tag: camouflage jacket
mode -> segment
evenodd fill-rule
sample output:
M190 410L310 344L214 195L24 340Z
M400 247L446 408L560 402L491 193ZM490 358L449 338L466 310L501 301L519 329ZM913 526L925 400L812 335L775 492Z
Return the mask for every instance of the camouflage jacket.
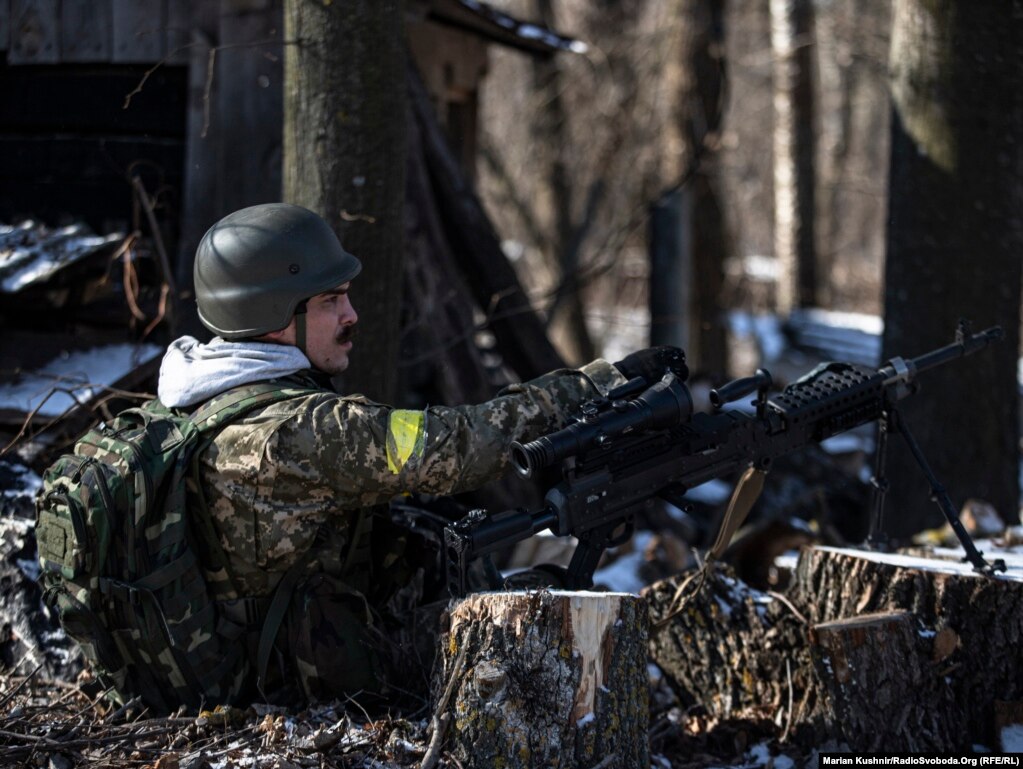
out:
M625 381L615 367L599 359L578 370L560 369L523 384L510 385L489 402L474 406L432 407L422 411L401 410L320 388L313 379L297 375L281 381L283 386L310 386L310 394L262 408L225 427L199 459L203 491L229 562L229 570L241 595L268 595L285 572L300 559L308 562L309 570L344 571L340 564L320 563L325 558L343 559L361 510L407 492L449 494L476 488L500 475L508 465L508 448L512 440L530 440L561 427L581 403ZM331 547L313 547L326 530ZM387 554L373 553L372 560Z

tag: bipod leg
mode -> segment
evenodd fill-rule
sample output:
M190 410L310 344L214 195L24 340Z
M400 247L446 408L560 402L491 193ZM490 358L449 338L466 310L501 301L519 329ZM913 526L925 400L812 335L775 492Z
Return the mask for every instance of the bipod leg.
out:
M909 447L916 461L925 475L931 488L931 499L937 503L963 547L966 555L964 559L973 565L975 571L992 577L996 571L1006 571L1005 560L995 559L992 563L988 563L977 549L968 533L963 526L945 488L938 480L928 463L920 447L903 419L892 411L892 420Z
M889 548L888 538L884 528L884 504L889 485L886 473L888 438L894 426L896 416L893 409L890 405L884 412L878 426L878 434L873 475L870 480L872 491L870 526L866 544L869 549L886 552Z

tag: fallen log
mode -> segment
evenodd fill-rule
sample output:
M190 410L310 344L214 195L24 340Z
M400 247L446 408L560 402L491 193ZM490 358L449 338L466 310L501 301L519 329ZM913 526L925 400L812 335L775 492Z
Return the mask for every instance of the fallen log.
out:
M628 593L545 591L472 594L450 609L450 627L443 642L444 664L437 681L435 730L450 722L451 752L465 769L504 767L569 767L625 769L649 765L648 734L647 614L644 600Z
M1010 560L1009 572L991 578L974 573L969 565L954 561L824 547L803 550L788 595L816 626L876 612L904 611L912 613L918 622L917 632L930 639L929 663L934 675L944 681L965 716L967 733L974 744L997 745L995 701L1013 702L1023 700L1023 656L1019 655L1023 636L1023 563ZM908 699L917 696L911 691L905 692Z

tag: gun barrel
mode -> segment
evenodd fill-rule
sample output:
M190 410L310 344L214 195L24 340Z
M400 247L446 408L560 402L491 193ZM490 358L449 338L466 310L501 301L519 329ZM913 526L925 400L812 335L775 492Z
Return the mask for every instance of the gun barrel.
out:
M999 326L995 326L969 336L957 335L957 341L951 344L925 354L912 360L912 366L917 373L939 366L952 360L972 354L987 347L991 342L1002 339L1004 335L1003 329Z

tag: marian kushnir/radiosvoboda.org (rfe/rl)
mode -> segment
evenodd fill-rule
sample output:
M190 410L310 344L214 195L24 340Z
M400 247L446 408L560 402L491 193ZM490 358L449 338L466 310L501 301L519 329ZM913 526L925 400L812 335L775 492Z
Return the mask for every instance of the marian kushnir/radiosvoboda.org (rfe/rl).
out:
M827 754L821 753L820 758L820 766L890 766L898 765L905 766L963 766L974 767L1003 766L1020 767L1022 754L990 754L968 755L907 754Z

